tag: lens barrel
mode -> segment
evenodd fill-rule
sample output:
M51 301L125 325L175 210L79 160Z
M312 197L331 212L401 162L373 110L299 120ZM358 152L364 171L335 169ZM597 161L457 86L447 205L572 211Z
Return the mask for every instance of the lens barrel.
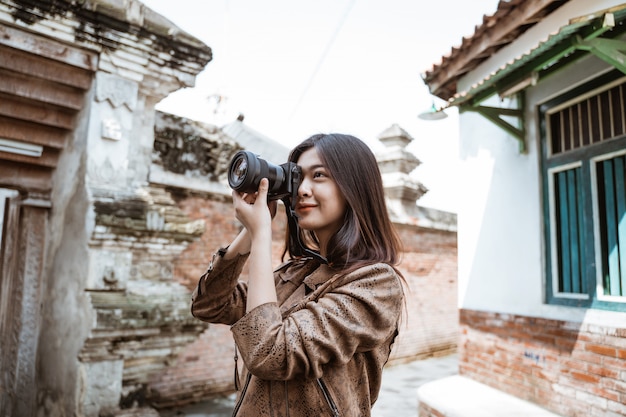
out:
M265 161L259 159L252 153L248 151L239 151L234 156L230 164L228 175L228 181L231 188L237 191L244 192L255 192L258 188L258 184L261 178L262 171L268 171L266 166L264 170L261 163Z
M290 194L293 189L292 179L293 163L289 163L282 165L274 165L260 158L253 153L245 150L236 153L232 159L229 167L228 176L228 181L231 188L239 192L252 193L257 192L261 178L267 178L269 182L268 199L278 199Z

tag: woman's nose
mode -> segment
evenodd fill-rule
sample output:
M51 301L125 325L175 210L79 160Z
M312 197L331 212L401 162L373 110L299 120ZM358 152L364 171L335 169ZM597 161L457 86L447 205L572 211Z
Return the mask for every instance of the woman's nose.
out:
M303 179L300 184L298 188L298 195L306 197L311 195L310 187L310 183L307 179Z

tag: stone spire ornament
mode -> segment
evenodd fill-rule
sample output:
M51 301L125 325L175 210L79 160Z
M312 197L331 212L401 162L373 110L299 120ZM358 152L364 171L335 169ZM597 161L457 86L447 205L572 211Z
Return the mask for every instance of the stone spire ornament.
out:
M404 129L394 123L377 137L386 148L376 154L379 168L381 172L387 205L391 218L394 222L448 230L454 230L456 226L456 219L454 214L449 213L434 209L419 206L417 202L429 189L410 175L421 163L419 159L405 148L414 140Z
M416 169L422 162L413 154L405 149L414 139L403 129L398 124L393 124L379 135L378 139L386 148L377 155L378 164L383 178L383 184L388 202L396 206L400 205L415 206L417 200L423 196L428 190L424 185L410 176L410 173Z

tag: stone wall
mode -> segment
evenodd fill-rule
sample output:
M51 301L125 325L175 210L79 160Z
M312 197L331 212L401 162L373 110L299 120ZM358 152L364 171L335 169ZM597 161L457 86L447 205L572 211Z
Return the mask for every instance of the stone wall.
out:
M188 315L188 289L172 280L172 260L205 230L203 224L188 220L164 188L148 182L154 135L154 106L172 91L194 85L195 77L212 58L211 48L135 0L46 1L36 0L1 0L0 5L0 84L0 136L11 145L10 152L0 152L0 187L18 191L17 197L9 199L8 221L3 224L10 250L0 250L2 273L0 296L0 370L0 416L94 416L113 415L122 407L141 403L146 396L147 376L168 365L181 347L190 343L206 327Z

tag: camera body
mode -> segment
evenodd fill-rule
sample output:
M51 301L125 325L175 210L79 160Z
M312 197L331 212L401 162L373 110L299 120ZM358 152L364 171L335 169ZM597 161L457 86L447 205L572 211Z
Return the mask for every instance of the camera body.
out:
M313 258L323 263L328 263L327 259L318 252L307 247L301 240L298 218L295 212L295 205L297 200L298 190L302 180L302 173L300 167L293 162L289 162L279 165L274 165L260 158L250 151L240 151L235 154L230 163L228 174L228 181L231 188L239 192L248 193L257 193L261 178L269 178L268 200L282 200L285 205L289 235L289 252L291 256L300 257L305 256Z
M253 193L257 191L262 178L267 178L269 182L268 196L268 200L275 200L289 198L293 205L296 199L298 190L301 180L301 170L295 163L289 162L279 165L275 165L270 163L251 152L243 150L236 153L231 161L228 172L228 178L229 186L236 191L248 193Z

